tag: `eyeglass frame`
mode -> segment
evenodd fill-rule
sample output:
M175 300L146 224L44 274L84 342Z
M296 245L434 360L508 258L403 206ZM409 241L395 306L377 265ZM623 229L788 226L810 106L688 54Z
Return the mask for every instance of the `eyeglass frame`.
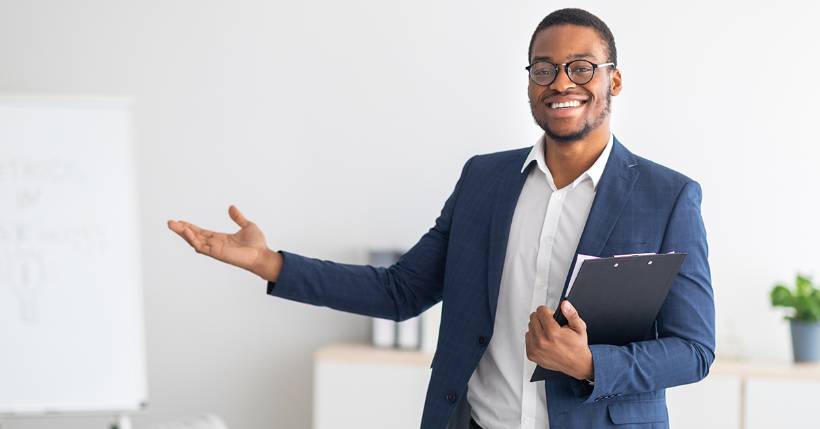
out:
M596 70L601 67L616 66L615 62L611 62L596 64L588 60L581 59L577 59L567 62L568 63L555 64L545 60L538 60L525 67L525 69L528 73L528 77L537 85L542 86L548 86L552 84L559 74L559 66L562 68L570 81L577 85L584 85L592 81L594 78ZM576 82L570 77L569 68L569 64L581 61L592 64L592 75L589 80L583 83ZM549 82L542 84L538 83L533 79L531 69L533 65L538 63L543 63L552 64L555 72L553 78Z

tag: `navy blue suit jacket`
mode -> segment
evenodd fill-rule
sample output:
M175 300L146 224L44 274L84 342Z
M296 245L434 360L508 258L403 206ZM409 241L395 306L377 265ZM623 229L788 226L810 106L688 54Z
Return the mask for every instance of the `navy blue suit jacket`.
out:
M515 206L528 172L519 171L531 148L475 156L468 161L434 225L395 265L386 268L336 263L283 252L284 264L277 282L267 285L270 295L370 316L399 320L412 318L443 299L440 333L421 423L422 428L458 427L463 423L464 401L468 381L492 337L504 258ZM576 253L598 256L650 252L664 253L672 251L689 253L655 321L656 338L623 346L591 345L594 369L594 387L559 372L546 382L549 421L552 428L619 427L669 427L664 388L695 382L705 377L714 358L714 308L708 260L706 235L700 211L701 191L698 183L670 169L634 155L615 139Z

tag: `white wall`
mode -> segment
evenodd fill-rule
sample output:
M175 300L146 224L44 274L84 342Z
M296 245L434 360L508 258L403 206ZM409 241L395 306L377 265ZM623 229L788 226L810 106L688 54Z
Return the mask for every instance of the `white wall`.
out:
M540 132L531 119L526 96L526 50L532 30L543 16L566 2L386 1L111 1L0 1L0 91L13 93L126 94L136 99L135 136L141 205L149 377L150 410L136 419L138 425L209 411L221 414L232 428L294 428L310 426L311 351L330 341L367 339L367 319L265 297L264 281L196 255L164 227L166 218L185 218L214 229L233 229L225 209L234 202L266 230L271 247L347 262L363 262L366 247L409 247L432 223L466 159L472 154L530 145ZM742 355L765 359L788 359L787 327L767 304L767 292L773 281L791 280L795 271L820 272L817 186L820 182L818 138L814 130L818 110L820 59L816 54L818 5L795 1L763 2L573 2L608 21L617 39L625 88L614 104L614 132L631 150L679 170L703 183L705 216L710 240L720 342L733 341ZM56 419L4 423L4 429L106 427L106 418Z

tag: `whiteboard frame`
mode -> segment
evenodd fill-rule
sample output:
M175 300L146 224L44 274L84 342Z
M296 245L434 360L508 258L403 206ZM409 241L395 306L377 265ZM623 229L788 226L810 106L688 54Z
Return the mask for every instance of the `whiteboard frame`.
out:
M32 418L63 417L96 417L132 415L146 410L148 406L149 391L145 329L145 316L142 247L140 228L140 203L138 183L138 173L133 133L133 112L134 100L132 96L119 95L64 94L54 93L45 94L36 93L0 93L0 106L27 106L111 108L123 108L128 110L128 135L127 150L130 156L126 161L129 168L127 179L133 196L134 234L136 276L135 283L139 285L134 304L137 309L136 320L138 328L139 346L143 352L139 359L143 378L141 399L136 403L111 403L98 408L89 408L81 405L53 407L35 407L20 409L2 408L4 404L0 404L0 423L5 420Z

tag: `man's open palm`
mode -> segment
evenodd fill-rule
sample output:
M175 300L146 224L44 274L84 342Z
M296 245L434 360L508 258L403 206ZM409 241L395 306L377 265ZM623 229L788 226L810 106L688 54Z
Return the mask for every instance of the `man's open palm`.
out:
M204 229L185 221L168 220L168 227L183 238L199 253L210 256L216 259L259 274L258 270L263 264L263 259L268 249L264 235L257 225L247 220L244 216L235 206L231 205L228 211L230 217L241 229L233 234L215 232Z

